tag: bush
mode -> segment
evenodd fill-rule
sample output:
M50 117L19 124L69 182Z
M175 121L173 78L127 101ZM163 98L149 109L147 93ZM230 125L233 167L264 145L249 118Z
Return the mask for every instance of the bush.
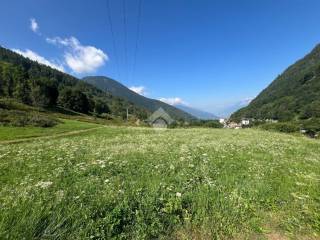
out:
M320 131L320 119L307 119L309 120L302 121L301 127L305 132L305 134L311 137L315 137L319 135Z
M177 121L175 121L171 123L168 127L168 128L173 129L178 127L179 125Z
M286 133L291 133L298 132L300 129L300 127L298 123L290 122L281 122L279 123L267 123L260 126L260 128L264 129L265 130L269 130L281 132Z
M37 112L28 112L16 110L10 110L0 109L0 125L13 126L22 127L26 126L45 127L52 127L58 124L60 121L54 118L41 114Z
M191 121L187 126L192 127L199 127L216 128L223 128L223 124L222 124L217 120L193 120L195 121Z
M58 124L60 122L55 119L51 118L50 118L46 116L36 114L36 115L31 116L28 120L28 125L30 125L38 127L42 127L46 128L48 127L52 127Z
M222 128L223 126L220 122L213 120L211 121L207 121L204 125L205 127L212 128Z

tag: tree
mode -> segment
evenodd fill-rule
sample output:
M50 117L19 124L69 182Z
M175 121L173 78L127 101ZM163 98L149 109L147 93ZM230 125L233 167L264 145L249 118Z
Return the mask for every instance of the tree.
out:
M106 113L110 113L110 111L109 107L106 102L100 99L96 99L94 105L94 112L98 114Z
M23 102L23 103L30 104L31 102L30 92L31 92L26 74L24 74L23 70L20 68L16 68L14 72L13 73L13 77L15 84L15 86L13 96L17 99Z
M43 77L33 80L32 92L33 104L37 106L47 107L56 105L58 96L59 94L57 87L54 80L51 80L47 78Z
M5 95L11 97L13 96L14 84L14 83L11 72L12 70L9 66L5 66L3 69L2 75L5 87L4 90Z
M90 103L88 97L78 89L74 89L70 87L65 87L60 93L58 103L62 106L71 110L72 110L83 113L87 113L91 110L92 110L90 107Z
M2 71L2 66L0 63L0 96L3 96L4 94L4 82L2 74L3 70Z
M303 119L316 118L320 118L320 101L315 101L305 106L300 117Z

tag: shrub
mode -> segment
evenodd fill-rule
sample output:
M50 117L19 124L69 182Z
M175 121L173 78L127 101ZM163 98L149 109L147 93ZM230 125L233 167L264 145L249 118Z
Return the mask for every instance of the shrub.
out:
M315 137L319 135L320 131L320 119L310 119L308 120L302 121L301 127L305 132L305 134L311 137Z
M291 133L298 132L300 129L300 127L298 123L290 122L280 122L278 123L267 123L260 126L260 128L264 129L265 130L269 130L281 132L286 133Z
M222 128L223 126L220 122L213 120L211 121L209 121L205 122L204 126L206 127L213 128Z
M0 109L0 124L3 125L22 127L26 126L45 127L52 127L58 124L60 121L56 119L37 112L28 112L16 110L10 110Z
M48 127L52 127L58 124L60 122L56 120L56 119L48 117L43 115L36 114L34 115L29 117L28 121L28 125L30 125L38 127L42 127L46 128Z
M195 121L191 121L188 125L185 126L194 127L199 127L216 128L223 128L223 124L222 124L217 120L193 120Z

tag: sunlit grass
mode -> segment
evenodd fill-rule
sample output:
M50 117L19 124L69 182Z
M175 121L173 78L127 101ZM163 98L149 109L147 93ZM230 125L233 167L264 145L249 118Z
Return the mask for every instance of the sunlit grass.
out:
M163 131L155 131L151 129L114 127L95 130L84 135L55 139L49 141L0 146L0 239L88 239L217 239L265 237L272 233L297 239L301 237L307 239L316 238L320 232L320 142L306 138L255 130L178 129Z
M55 134L63 133L72 131L81 130L97 127L101 126L100 125L92 123L83 122L74 120L61 119L62 123L59 124L53 127L48 128L28 126L24 127L16 127L4 126L0 126L0 141L17 139L34 137L45 136L49 136Z

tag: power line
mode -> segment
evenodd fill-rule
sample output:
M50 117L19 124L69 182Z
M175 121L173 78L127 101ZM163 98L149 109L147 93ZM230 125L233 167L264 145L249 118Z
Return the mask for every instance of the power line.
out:
M128 75L128 65L127 48L127 28L126 24L127 26L126 11L126 7L125 0L122 1L123 5L123 16L124 32L124 51L125 57L124 55L125 65L125 74L126 72L125 76L127 79Z
M142 0L139 0L138 5L138 16L137 29L137 33L135 46L133 64L132 77L134 80L135 76L136 66L138 50L139 46L140 32L141 19L142 7Z
M116 65L116 69L118 78L120 78L119 63L118 55L117 52L116 47L115 36L113 28L112 20L111 15L110 4L110 0L108 0L106 1L107 5L108 17L109 26L111 33L112 40L113 44L113 50L115 57Z

